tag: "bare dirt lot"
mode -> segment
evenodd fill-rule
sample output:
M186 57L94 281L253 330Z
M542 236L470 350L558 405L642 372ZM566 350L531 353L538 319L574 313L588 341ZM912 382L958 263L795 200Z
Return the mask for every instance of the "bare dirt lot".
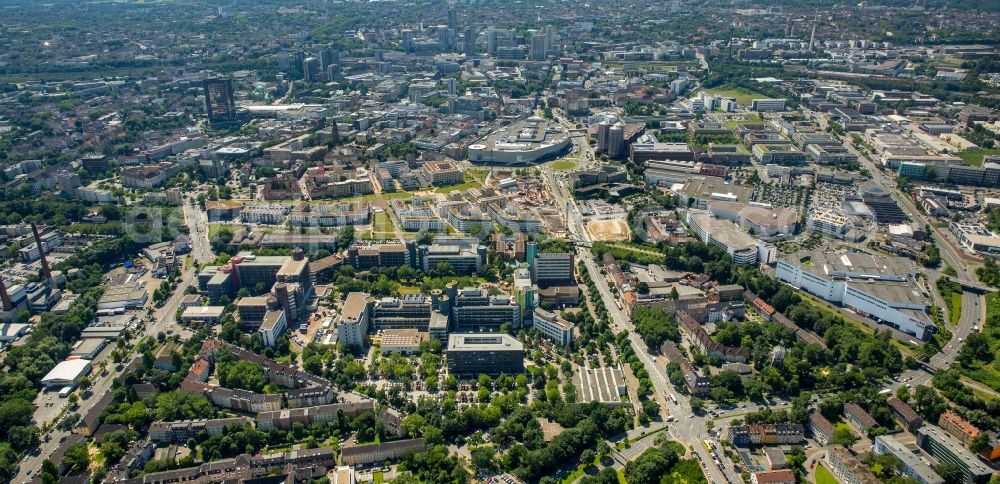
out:
M625 220L596 220L587 223L587 230L593 240L598 241L617 241L628 240L630 236L630 230Z

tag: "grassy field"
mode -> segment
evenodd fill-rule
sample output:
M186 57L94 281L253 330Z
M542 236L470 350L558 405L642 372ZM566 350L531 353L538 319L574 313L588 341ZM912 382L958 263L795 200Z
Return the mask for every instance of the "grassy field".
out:
M816 484L838 484L838 482L831 472L822 465L817 465L816 470Z
M216 235L223 231L235 232L235 227L230 225L222 224L208 224L208 237L211 241Z
M992 362L986 362L977 360L969 364L961 364L960 369L962 374L996 391L1000 391L1000 369ZM987 296L986 322L982 329L982 334L989 338L991 354L996 355L1000 348L1000 294L992 293Z
M753 99L766 98L768 97L760 93L739 87L731 87L729 88L719 88L705 89L706 92L713 95L719 95L735 99L737 103L745 105L750 105Z
M372 234L373 238L378 239L395 238L395 232L393 228L393 222L391 217L385 210L380 212L376 212L372 220Z
M949 322L953 325L957 325L959 321L961 315L962 307L962 293L951 293L951 301L949 309Z
M556 160L549 163L549 167L554 170L561 171L567 171L575 169L577 166L577 162L572 159L563 159L561 160Z
M968 164L974 166L981 166L985 156L997 155L1000 156L1000 148L991 148L989 149L983 148L956 153L956 156L960 157Z

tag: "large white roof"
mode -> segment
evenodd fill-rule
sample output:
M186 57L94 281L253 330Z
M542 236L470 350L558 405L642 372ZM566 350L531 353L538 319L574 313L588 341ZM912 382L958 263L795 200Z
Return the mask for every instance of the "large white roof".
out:
M74 380L90 367L91 360L83 359L74 359L60 362L47 374L43 377L42 382L53 380Z

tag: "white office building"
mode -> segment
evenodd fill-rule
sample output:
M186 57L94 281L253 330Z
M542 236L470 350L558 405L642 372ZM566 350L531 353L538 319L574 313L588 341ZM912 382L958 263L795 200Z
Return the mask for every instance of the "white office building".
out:
M696 234L703 241L717 246L723 249L733 258L733 262L738 265L748 265L758 263L771 264L777 259L777 250L775 246L759 240L742 231L737 225L731 222L713 217L710 213L698 210L688 210L686 223Z
M833 254L814 251L796 253L777 262L776 275L782 281L827 301L841 304L880 322L922 339L929 337L934 331L934 326L927 312L929 302L922 289L915 284L917 269L912 260L901 257L878 256L858 253Z
M533 324L535 329L544 336L557 344L564 346L570 345L574 338L574 333L575 325L552 312L547 311L540 308L536 308L533 313Z

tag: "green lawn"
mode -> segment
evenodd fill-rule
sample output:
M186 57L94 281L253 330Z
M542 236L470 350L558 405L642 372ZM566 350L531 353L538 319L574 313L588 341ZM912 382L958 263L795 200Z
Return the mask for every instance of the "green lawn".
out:
M435 193L447 194L453 191L462 190L466 190L472 188L479 188L483 185L479 181L473 180L461 184L439 187L435 189Z
M767 98L769 96L740 87L729 87L727 88L715 88L705 89L709 94L718 95L735 99L737 103L745 105L750 105L753 99Z
M957 325L959 321L961 315L962 307L962 293L951 293L951 300L949 316L949 322L953 325Z
M822 465L817 465L815 471L816 469L816 484L838 484L838 482L831 472Z
M548 165L551 169L559 171L567 171L575 169L577 166L577 161L570 159L564 159L560 160L553 161Z
M975 359L969 364L960 364L960 370L963 375L991 388L996 391L1000 391L1000 369L994 362ZM996 355L1000 350L1000 293L991 293L986 297L987 305L987 312L986 323L981 329L982 334L988 337L991 355Z
M235 227L230 225L222 224L208 224L208 238L211 240L222 231L235 232Z
M968 164L974 166L981 166L985 156L1000 155L1000 148L991 148L989 149L983 148L971 150L956 153L956 155L964 160Z

